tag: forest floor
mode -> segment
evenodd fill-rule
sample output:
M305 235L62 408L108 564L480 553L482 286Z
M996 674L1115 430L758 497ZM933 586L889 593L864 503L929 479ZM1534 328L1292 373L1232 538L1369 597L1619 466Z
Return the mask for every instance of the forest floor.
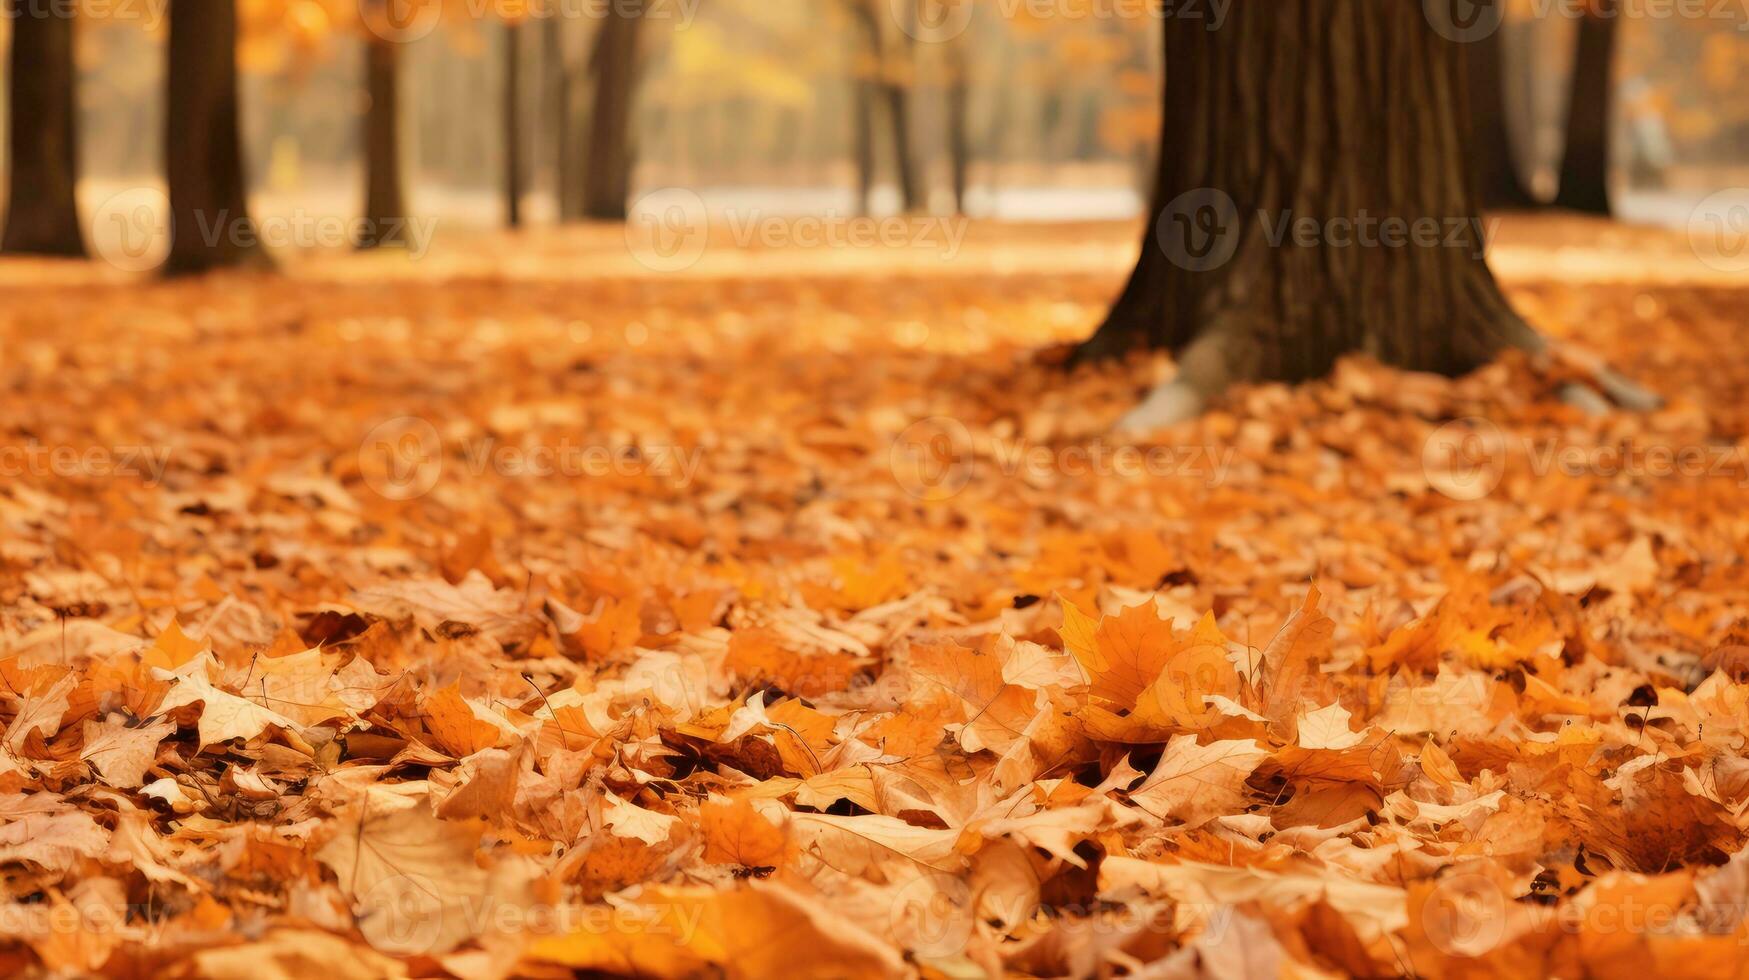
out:
M479 236L423 256L328 256L288 264L285 274L152 283L92 263L0 262L0 848L0 971L223 976L566 975L572 967L639 976L1128 975L1463 975L1738 976L1749 945L1749 352L1749 282L1696 259L1681 234L1543 217L1503 222L1493 255L1512 300L1539 328L1594 350L1669 400L1655 413L1586 417L1553 397L1561 380L1516 357L1454 382L1346 360L1330 380L1236 391L1202 419L1133 444L1108 435L1111 423L1170 368L1164 358L1065 373L1060 355L1094 326L1134 257L1134 227L917 224L889 247L750 245L742 228L683 261L615 228Z

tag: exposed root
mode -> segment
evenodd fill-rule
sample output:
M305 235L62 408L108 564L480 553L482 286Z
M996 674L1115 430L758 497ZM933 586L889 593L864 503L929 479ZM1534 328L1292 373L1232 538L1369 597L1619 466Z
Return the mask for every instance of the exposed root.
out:
M1179 368L1175 378L1157 387L1137 406L1117 421L1115 431L1128 435L1138 435L1193 419L1205 410L1208 403L1237 381L1248 379L1250 372L1242 365L1250 365L1250 359L1242 357L1244 345L1239 339L1246 336L1234 329L1236 321L1230 320L1217 323L1185 348L1178 356Z
M1517 345L1539 359L1562 366L1580 375L1584 382L1569 382L1561 388L1560 397L1562 401L1593 415L1607 414L1612 405L1626 411L1643 413L1655 411L1663 407L1665 400L1617 371L1594 354L1553 341L1532 332Z
M1138 405L1125 414L1115 425L1114 432L1123 435L1142 435L1155 430L1168 427L1196 418L1205 410L1208 401L1191 383L1175 379L1157 387Z

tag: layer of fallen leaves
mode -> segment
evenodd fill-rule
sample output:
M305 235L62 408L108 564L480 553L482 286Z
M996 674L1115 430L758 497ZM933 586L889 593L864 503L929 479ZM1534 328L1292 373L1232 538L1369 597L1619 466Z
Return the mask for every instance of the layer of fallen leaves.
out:
M0 313L0 420L6 445L167 448L163 484L28 470L0 481L0 970L16 973L237 976L742 976L1736 975L1749 934L1744 805L1749 799L1749 532L1740 467L1674 477L1536 471L1517 456L1493 494L1457 502L1430 485L1422 446L1448 420L1484 415L1513 437L1573 446L1742 446L1744 294L1691 285L1519 283L1513 297L1552 333L1575 331L1673 399L1653 416L1585 419L1546 397L1553 381L1512 360L1455 383L1347 362L1329 382L1246 391L1161 442L1225 457L1224 470L1142 475L1003 465L1016 447L1090 447L1161 367L1151 363L1065 375L1036 352L1088 329L1120 271L1044 274L1020 261L1003 276L394 283L219 278L194 285L39 287ZM385 498L367 434L398 417L424 418L441 437L440 474L422 496ZM914 494L892 451L916 420L957 418L971 437L959 491ZM600 446L634 462L683 449L700 460L689 480L650 464L553 477L478 463L480 447ZM1078 231L1115 252L1129 230Z

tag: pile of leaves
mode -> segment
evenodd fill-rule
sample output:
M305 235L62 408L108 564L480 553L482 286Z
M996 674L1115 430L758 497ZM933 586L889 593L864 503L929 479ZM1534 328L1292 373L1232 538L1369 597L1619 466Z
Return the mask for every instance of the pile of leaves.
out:
M1573 333L1673 398L1659 413L1587 418L1549 396L1557 380L1514 358L1455 382L1347 362L1327 381L1241 390L1203 419L1145 443L1170 465L1111 467L1110 422L1168 367L1154 360L1064 373L1051 348L1090 329L1123 263L1076 273L1050 242L971 275L881 274L560 281L539 276L219 278L189 284L21 284L0 318L0 444L95 450L76 464L13 453L0 495L0 965L9 975L388 976L741 976L1737 975L1749 935L1744 805L1749 799L1749 531L1744 496L1743 293L1690 282L1513 280L1512 298L1550 333ZM1537 466L1543 448L1616 449L1702 446L1716 466L1676 475ZM1457 493L1427 447L1482 418L1509 447L1481 494ZM127 450L162 452L163 468L96 465ZM1118 255L1130 229L1078 231Z

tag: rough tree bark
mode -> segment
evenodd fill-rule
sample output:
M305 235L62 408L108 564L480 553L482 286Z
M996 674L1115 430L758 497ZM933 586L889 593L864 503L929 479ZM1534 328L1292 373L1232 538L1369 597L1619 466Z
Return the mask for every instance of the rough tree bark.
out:
M1613 65L1620 11L1613 9L1589 12L1579 23L1565 140L1556 206L1601 215L1611 214L1608 174L1611 117L1613 109Z
M1481 205L1489 209L1530 209L1542 206L1523 181L1514 146L1504 72L1506 54L1501 30L1496 30L1465 45L1468 62L1470 138L1471 156L1476 167Z
M363 120L363 138L366 162L366 181L363 234L356 244L362 249L404 244L406 240L406 207L403 175L400 102L400 45L392 41L371 37L365 43L365 66L369 104Z
M522 168L521 99L521 53L520 49L521 27L519 22L511 21L504 24L503 33L505 81L502 106L504 150L504 198L507 226L517 229L521 224L521 200L523 193Z
M169 276L198 273L222 267L270 265L249 218L239 125L236 58L237 20L235 0L170 0L165 151L171 222L171 248L161 272Z
M1486 265L1473 177L1464 150L1466 130L1462 51L1432 29L1419 5L1389 0L1274 0L1235 6L1224 28L1211 32L1198 21L1168 18L1164 25L1168 82L1156 199L1164 204L1151 227L1132 278L1104 324L1082 350L1080 360L1144 345L1171 350L1179 363L1178 377L1156 391L1119 426L1140 431L1192 417L1230 383L1306 379L1324 374L1345 354L1361 351L1400 368L1454 375L1470 371L1509 346L1547 354L1550 346L1511 309ZM1612 375L1598 383L1623 402L1641 394ZM1402 227L1401 240L1384 229Z
M8 136L10 151L8 204L4 237L0 241L0 251L76 257L85 255L75 197L77 169L75 106L74 26L72 17L28 9L22 0L7 0L6 11L14 27L9 82L10 99Z
M586 218L621 222L626 219L635 149L632 130L633 96L638 73L638 47L644 15L640 4L627 5L616 4L599 29L590 66L594 87L583 203Z

